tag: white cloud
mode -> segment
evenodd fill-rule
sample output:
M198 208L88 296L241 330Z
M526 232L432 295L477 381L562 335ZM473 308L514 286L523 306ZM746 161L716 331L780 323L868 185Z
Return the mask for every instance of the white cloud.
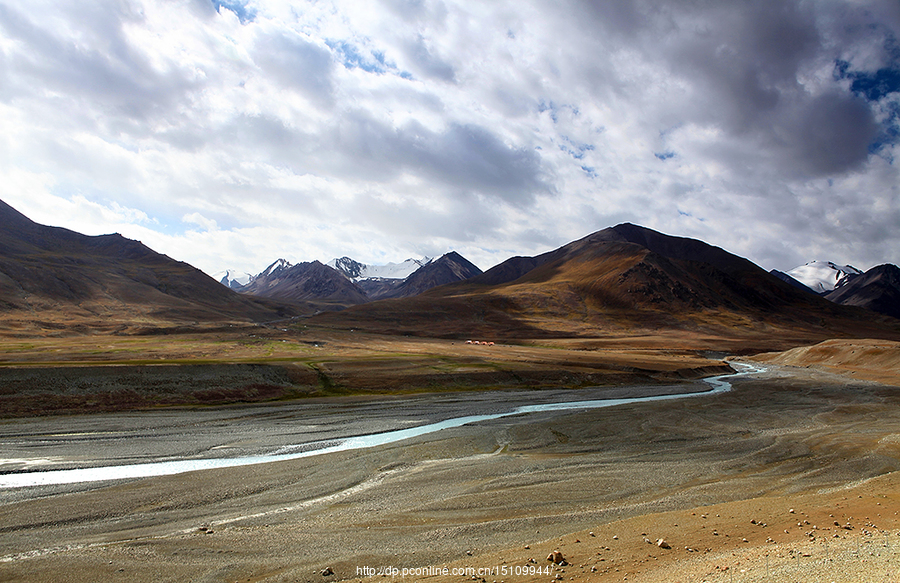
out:
M898 175L892 160L900 116L900 86L881 93L859 89L880 71L899 71L900 10L893 1L661 3L533 0L483 3L435 0L363 2L101 0L87 4L68 0L0 5L0 197L37 221L94 233L118 231L210 272L230 267L255 272L281 255L297 262L346 255L371 263L456 249L485 268L514 254L535 254L625 220L679 235L699 237L766 265L786 269L811 259L834 259L861 267L900 259Z

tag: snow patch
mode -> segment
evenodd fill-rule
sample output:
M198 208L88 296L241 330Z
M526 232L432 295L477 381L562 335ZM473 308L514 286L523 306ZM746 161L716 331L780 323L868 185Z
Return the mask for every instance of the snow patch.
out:
M792 277L810 288L814 291L821 294L833 290L840 285L842 280L848 276L853 277L861 275L862 271L850 265L839 265L829 261L812 261L786 272Z
M434 258L424 257L419 259L411 258L399 263L390 263L383 265L369 265L361 263L347 257L331 260L327 265L341 272L354 281L369 279L405 279L420 268L431 263Z
M216 272L210 276L229 288L236 289L242 287L250 283L254 277L248 273L233 269L226 269L228 270Z

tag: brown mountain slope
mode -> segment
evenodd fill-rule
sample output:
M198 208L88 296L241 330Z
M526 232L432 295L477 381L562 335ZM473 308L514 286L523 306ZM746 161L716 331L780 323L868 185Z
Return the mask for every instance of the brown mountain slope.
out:
M363 290L336 270L317 261L293 265L282 262L276 262L246 286L241 288L241 293L293 302L311 301L327 303L331 303L338 307L363 303L369 301Z
M839 306L786 284L745 259L697 240L669 236L627 223L604 230L534 258L514 258L460 284L439 287L409 300L377 302L316 320L325 324L361 328L394 333L443 335L451 337L482 336L504 337L567 336L682 330L686 332L771 339L776 346L781 338L809 339L862 334L880 337L898 337L900 330L896 323L857 309Z
M456 252L450 252L420 268L404 280L390 296L399 298L417 295L438 286L465 280L471 277L481 274L481 270Z
M37 326L62 328L73 325L121 326L127 324L152 324L194 321L263 320L279 317L279 307L272 303L261 303L235 293L189 265L153 251L139 242L127 239L119 235L87 236L66 229L38 225L0 200L0 313L6 321L27 328Z

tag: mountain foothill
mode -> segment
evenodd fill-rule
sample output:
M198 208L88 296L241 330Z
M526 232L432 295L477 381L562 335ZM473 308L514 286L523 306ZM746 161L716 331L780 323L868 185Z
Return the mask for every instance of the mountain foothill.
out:
M837 337L900 338L899 313L900 269L888 264L852 275L822 296L788 274L767 272L750 261L698 240L671 236L629 223L607 228L546 253L531 257L513 257L483 272L455 251L434 259L411 260L387 273L345 258L326 264L316 261L293 264L280 259L242 285L223 284L195 268L119 235L87 236L66 229L39 225L0 201L0 308L5 331L48 333L134 330L143 327L179 326L231 322L259 323L301 317L308 323L337 328L366 330L376 333L465 339L477 335L495 338L590 337L643 331L773 339L769 344L788 345Z

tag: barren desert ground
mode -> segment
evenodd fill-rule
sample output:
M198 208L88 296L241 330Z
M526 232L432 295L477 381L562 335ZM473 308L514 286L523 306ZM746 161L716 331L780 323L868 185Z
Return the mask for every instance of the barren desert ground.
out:
M334 581L339 580L512 581L897 581L900 562L900 388L810 369L772 365L767 372L733 380L734 390L723 394L578 411L530 413L473 423L381 446L277 462L112 482L2 490L0 496L0 581ZM293 403L6 420L0 426L6 471L68 466L76 459L130 463L169 457L209 457L253 454L307 441L411 426L454 416L510 409L530 401L611 394L607 388L566 392L501 391L297 401ZM643 386L613 388L616 394L672 389ZM568 564L555 566L545 559L556 549Z

